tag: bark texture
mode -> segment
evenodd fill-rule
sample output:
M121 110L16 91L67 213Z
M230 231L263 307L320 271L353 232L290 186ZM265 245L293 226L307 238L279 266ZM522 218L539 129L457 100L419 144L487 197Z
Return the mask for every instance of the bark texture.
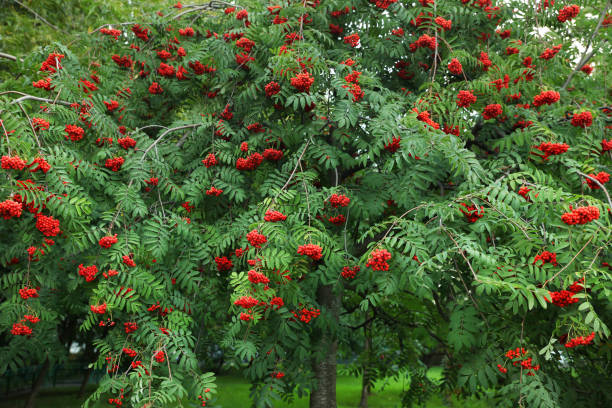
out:
M47 357L44 362L42 366L38 376L32 387L31 392L24 406L26 408L33 408L35 405L35 401L49 369L50 363L48 357Z
M317 381L316 387L311 391L310 398L310 408L337 408L336 389L337 341L335 332L331 327L320 333L319 340L317 346L317 350L323 355L323 359L314 357L312 364L314 374ZM339 312L339 296L333 293L333 289L331 285L327 285L318 287L317 296L319 304L329 312L333 316L333 321L337 324Z

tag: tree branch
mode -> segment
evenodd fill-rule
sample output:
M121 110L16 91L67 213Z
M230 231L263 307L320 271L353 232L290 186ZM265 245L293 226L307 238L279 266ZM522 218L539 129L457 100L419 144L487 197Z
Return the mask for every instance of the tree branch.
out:
M582 56L580 60L568 77L565 82L561 88L561 90L565 90L575 75L590 59L594 55L595 49L594 49L589 52L587 52L591 45L594 39L601 27L605 18L608 8L610 8L610 1L608 1L604 7L599 17L598 23L587 43L587 45Z
M607 190L600 181L592 177L577 170L575 170L578 174L596 183L605 194L607 198L609 206L611 206L608 208L612 209L612 201L609 194Z
M186 125L180 126L173 128L168 129L161 134L144 152L142 157L140 161L142 162L150 150L154 147L162 140L164 136L173 131L178 130L190 128L193 128L201 126L203 124L189 124L191 125Z
M35 11L26 5L17 0L12 0L27 10L31 13L37 18L52 28L58 31L60 31L66 34L68 34L66 31L62 30L54 25L50 23L50 22L40 15Z
M44 98L42 98L31 95L16 91L6 91L4 92L0 92L0 96L11 93L22 95L21 97L10 102L9 104L17 104L23 101L28 100L33 100L50 103L55 104L61 104L66 106L70 106L71 104L70 102L59 100L55 100Z
M0 58L4 58L14 61L18 60L16 59L18 58L12 55L1 52L0 53Z
M192 5L182 7L187 9L180 12L171 18L174 20L177 19L186 14L197 11L204 10L211 10L220 9L228 7L237 7L242 8L235 4L229 3L224 1L216 0L211 0L209 3L201 5Z

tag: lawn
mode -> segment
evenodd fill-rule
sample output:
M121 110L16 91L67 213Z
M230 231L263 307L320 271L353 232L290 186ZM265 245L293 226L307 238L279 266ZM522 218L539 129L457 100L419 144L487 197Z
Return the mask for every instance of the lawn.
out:
M250 407L249 392L249 383L244 379L238 376L221 376L217 378L218 390L218 398L214 408L233 408L237 407L246 408ZM38 399L37 408L75 408L80 407L83 401L76 398L77 387L61 387L63 388L47 389L42 392ZM369 397L369 408L400 408L400 396L402 389L409 383L404 378L397 381L389 381L382 391L378 386ZM337 394L338 408L354 408L358 406L361 390L361 380L354 377L344 376L338 376L337 387ZM454 407L486 408L487 404L481 401L470 400L462 403L454 401L445 404L440 397L436 396L427 403L427 408ZM308 408L308 397L296 399L291 404L280 402L276 404L274 408ZM23 400L2 400L0 404L0 408L17 408L23 405ZM439 378L439 371L434 368L427 374L433 379ZM109 408L108 403L102 402L93 406L96 408Z

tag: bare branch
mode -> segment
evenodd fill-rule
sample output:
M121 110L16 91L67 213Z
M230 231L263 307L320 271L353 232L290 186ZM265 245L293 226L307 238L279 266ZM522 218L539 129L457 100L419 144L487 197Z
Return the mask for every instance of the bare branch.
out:
M3 58L8 59L14 61L18 60L16 59L18 58L14 56L9 54L0 52L0 58Z
M21 97L10 102L9 104L18 104L26 100L33 100L50 103L55 104L61 104L66 106L70 106L71 104L70 102L59 100L55 100L44 98L42 98L31 95L16 91L3 91L5 92L0 92L0 96L11 93L22 95Z
M50 23L50 22L40 15L35 11L26 5L17 0L12 0L27 10L31 13L37 18L52 28L58 31L68 34L66 31L62 30L54 25Z
M561 90L565 90L575 75L590 59L595 54L595 48L589 52L588 51L593 41L601 27L605 18L607 11L610 7L611 3L608 1L602 11L599 18L598 23L591 36L588 41L583 54L580 60L568 77L565 82L561 88Z
M577 170L575 170L578 174L596 183L605 194L607 198L609 206L611 206L608 208L612 209L612 201L609 194L607 190L604 186L600 181L596 179Z
M180 126L173 128L168 129L161 134L144 152L142 158L141 156L141 161L144 161L144 159L150 150L154 147L162 140L164 136L176 130L178 130L198 127L203 125L201 124L189 124L191 125L186 125Z

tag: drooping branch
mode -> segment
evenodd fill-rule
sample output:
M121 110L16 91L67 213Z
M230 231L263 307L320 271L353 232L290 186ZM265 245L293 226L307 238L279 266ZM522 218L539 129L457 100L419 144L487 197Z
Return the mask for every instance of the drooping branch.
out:
M55 104L59 104L67 106L71 106L71 103L66 101L60 100L56 100L45 98L38 97L20 92L16 91L3 91L5 92L0 92L0 96L3 95L12 93L22 95L21 97L11 101L9 104L18 104L26 100L33 100L50 103Z
M162 140L165 135L174 131L184 129L191 128L195 128L201 126L202 126L201 122L200 124L193 124L180 126L168 129L161 134L144 152L142 158L141 156L141 160L142 162L150 150L154 147Z
M579 175L588 179L597 184L604 193L606 195L608 203L610 207L608 208L612 209L612 201L610 196L607 190L603 184L598 180L597 179L592 177L577 170L575 170Z
M40 15L34 10L28 6L17 0L12 0L16 3L27 10L31 13L37 18L41 20L44 23L56 30L68 34L67 32L59 28L51 23L43 17Z
M588 41L583 54L581 58L570 74L561 88L561 90L565 90L573 78L576 74L593 56L595 52L595 49L588 51L592 43L598 32L602 26L604 19L611 4L609 0L604 7L599 17L598 23Z
M199 5L187 5L183 6L184 10L172 17L173 20L177 19L186 14L198 11L213 10L220 9L228 7L235 7L242 8L241 6L227 2L218 0L211 0L210 2L205 4Z

